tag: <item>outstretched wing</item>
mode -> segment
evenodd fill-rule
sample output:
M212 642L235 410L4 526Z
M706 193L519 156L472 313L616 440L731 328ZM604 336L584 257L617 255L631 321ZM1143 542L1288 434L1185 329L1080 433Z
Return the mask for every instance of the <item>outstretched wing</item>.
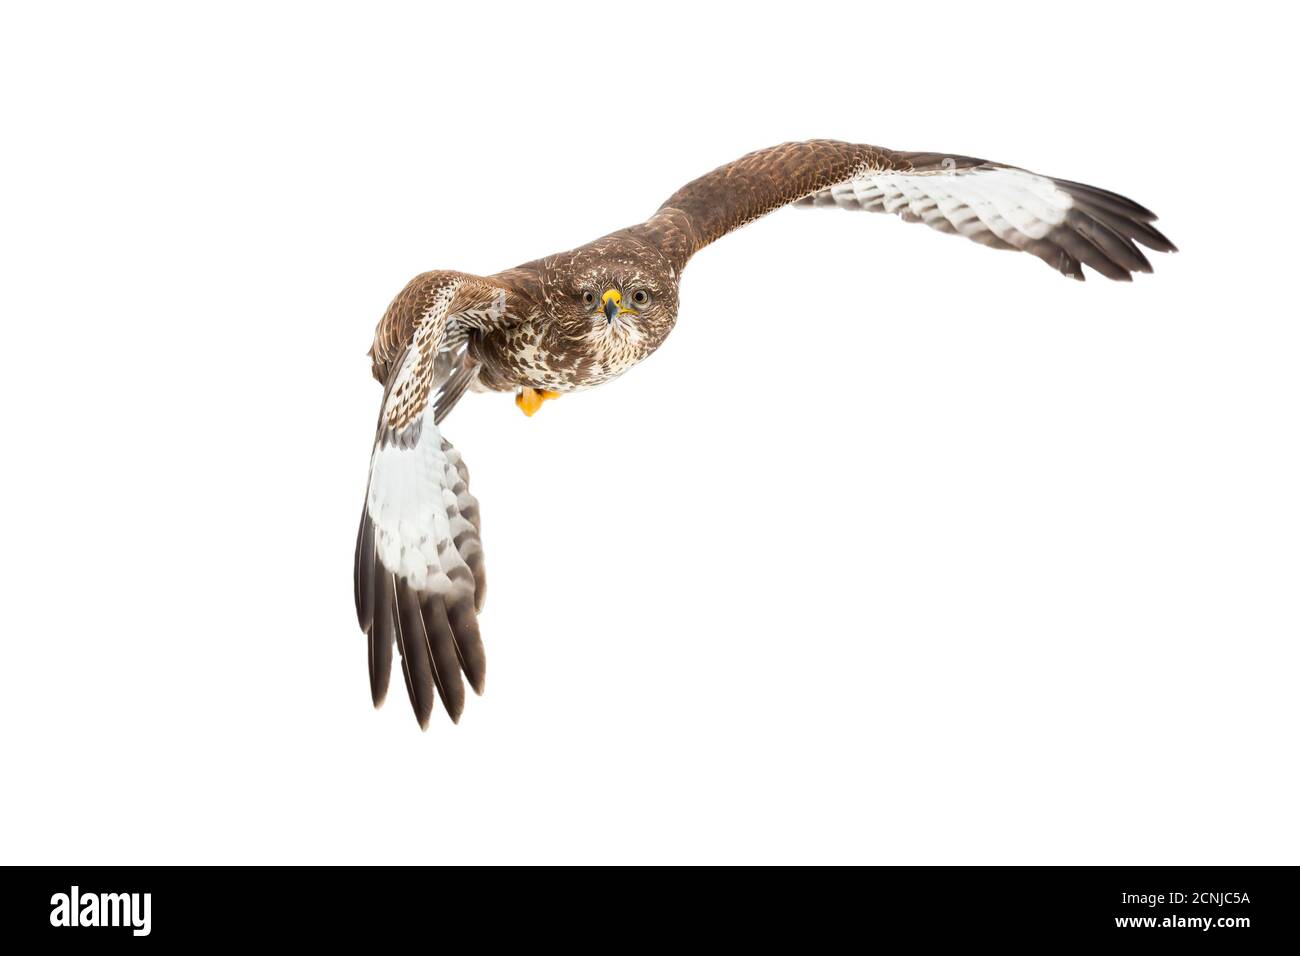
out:
M468 473L459 454L442 436L438 424L478 372L464 344L469 329L505 320L509 291L479 278L453 273L428 273L412 281L394 301L378 328L372 354L375 372L386 385L371 462L368 486L356 547L354 581L358 621L368 640L372 699L377 707L387 694L394 641L398 647L409 697L421 727L426 727L437 694L454 722L465 705L461 671L480 694L485 680L485 659L476 619L485 595L478 503L468 489Z
M752 153L690 183L672 196L643 228L682 266L695 251L734 229L786 204L828 206L894 213L906 221L923 222L940 231L961 235L989 247L1029 252L1068 276L1083 280L1083 264L1112 279L1130 280L1132 273L1152 271L1138 244L1163 253L1176 249L1152 224L1157 216L1127 198L1105 190L975 158L949 154L905 152L828 140L787 144Z

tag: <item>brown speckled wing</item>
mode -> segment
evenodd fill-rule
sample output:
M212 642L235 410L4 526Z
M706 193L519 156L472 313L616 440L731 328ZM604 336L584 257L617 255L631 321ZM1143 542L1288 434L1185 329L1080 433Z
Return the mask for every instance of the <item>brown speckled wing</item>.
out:
M528 305L514 286L497 279L444 270L424 273L412 279L392 301L377 326L370 354L374 377L382 383L387 383L393 365L413 342L423 325L425 342L441 348L459 345L459 336L471 328L489 328L526 312Z
M788 143L753 152L688 183L666 200L655 217L685 232L683 248L692 253L732 231L776 209L833 184L849 179L863 169L890 169L893 161L890 152L876 147L825 140Z
M676 192L638 232L660 246L681 268L694 252L732 230L787 204L841 207L891 213L994 248L1027 251L1070 277L1082 279L1085 264L1111 279L1130 280L1132 273L1152 271L1138 244L1160 252L1176 249L1152 224L1156 215L1129 199L1105 190L963 155L926 152L902 152L866 145L821 140L786 144L752 153L697 179Z

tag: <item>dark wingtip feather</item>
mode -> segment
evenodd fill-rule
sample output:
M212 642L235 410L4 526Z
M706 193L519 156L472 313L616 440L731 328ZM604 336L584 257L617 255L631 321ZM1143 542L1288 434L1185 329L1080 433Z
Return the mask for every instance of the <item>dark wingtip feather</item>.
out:
M373 659L374 655L372 648L371 655L371 670L370 674L371 696L373 707L377 710L381 708L386 700L387 692L387 680L381 677ZM374 638L370 638L373 644Z
M428 595L421 600L421 611L428 653L432 667L432 677L443 705L454 724L458 721L465 704L464 686L461 676L461 667L454 634L442 596Z
M1048 233L1047 240L1058 245L1076 260L1112 280L1122 281L1131 279L1131 274L1122 264L1115 262L1103 247L1068 221L1054 228Z
M1050 258L1042 257L1051 265L1062 274L1069 278L1079 281L1085 281L1084 271L1080 262L1063 250L1060 250L1056 262L1052 262Z
M390 630L374 627L368 635L368 657L372 703L376 709L380 708L386 699L390 680L391 668L392 638Z
M479 669L473 671L467 670L466 675L469 681L470 685L476 696L482 696L485 690L485 668L480 667Z
M473 576L475 589L475 595L474 602L476 611L481 612L485 604L486 592L486 576L482 552L476 549L463 556Z
M1125 196L1108 190L1075 181L1052 179L1058 186L1064 188L1066 192L1076 196L1081 194L1093 203L1103 205L1118 213L1148 222L1158 219L1155 213Z
M1163 248L1155 246L1148 246L1154 248L1158 251L1175 253L1179 251L1176 245L1170 241L1167 237L1152 225L1147 224L1147 231L1164 246Z
M1075 210L1103 224L1126 239L1139 243L1156 252L1175 252L1176 248L1152 223L1157 217L1147 209L1133 205L1136 210L1117 207L1117 203L1102 201L1094 195L1071 187L1068 191L1075 202Z
M374 605L374 562L373 523L370 519L367 508L363 507L354 559L354 600L360 628L363 632L369 632L373 621Z
M1100 250L1103 255L1123 269L1131 273L1135 271L1150 272L1152 266L1133 241L1101 220L1090 216L1076 207L1067 212L1066 223Z
M458 598L445 606L446 614L455 642L455 648L460 667L477 695L482 695L484 686L486 666L485 653L472 600L463 591ZM453 578L463 590L473 587L473 582L465 579L463 572Z
M395 631L391 591L387 586L381 569L376 573L372 568L372 576L369 587L373 597L373 604L370 624L367 634L368 661L372 702L377 709L386 698L390 678L392 653Z
M428 653L418 598L401 576L388 575L394 589L394 599L397 636L408 690L414 712L422 727L426 727L433 708L434 692L432 666Z

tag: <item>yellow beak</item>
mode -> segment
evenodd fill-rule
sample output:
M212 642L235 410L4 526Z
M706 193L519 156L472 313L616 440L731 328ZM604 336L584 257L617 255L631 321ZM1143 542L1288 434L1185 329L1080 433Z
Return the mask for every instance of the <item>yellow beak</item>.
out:
M608 322L612 322L616 315L631 312L632 310L622 307L621 302L621 295L619 291L615 289L608 289L603 294L601 300L602 308Z

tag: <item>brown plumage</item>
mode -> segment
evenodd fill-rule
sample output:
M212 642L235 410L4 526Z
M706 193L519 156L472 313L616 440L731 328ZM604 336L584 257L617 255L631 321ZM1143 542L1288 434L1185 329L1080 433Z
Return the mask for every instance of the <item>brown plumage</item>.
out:
M372 699L378 707L387 689L393 642L397 644L410 700L423 728L437 696L455 721L464 705L462 671L482 693L486 664L476 622L485 591L477 500L468 492L468 472L437 427L466 390L518 391L518 404L531 414L545 397L606 382L648 356L663 342L677 320L680 273L695 252L733 230L785 205L833 206L889 213L995 248L1026 251L1080 281L1085 265L1108 278L1125 281L1152 268L1138 245L1166 253L1175 247L1152 225L1154 214L1130 200L1105 190L964 156L896 151L820 139L757 151L695 180L673 194L649 220L579 247L487 277L438 270L417 276L398 294L379 323L371 351L374 376L386 386L355 557L354 588L360 626L368 637Z

